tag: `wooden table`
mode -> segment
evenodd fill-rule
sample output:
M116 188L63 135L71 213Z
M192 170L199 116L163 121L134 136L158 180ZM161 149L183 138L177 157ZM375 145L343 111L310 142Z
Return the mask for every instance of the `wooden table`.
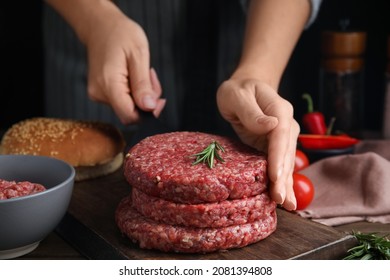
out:
M152 259L178 259L182 258L219 259L284 259L295 258L328 259L341 258L348 248L354 245L355 240L348 235L352 230L364 232L374 232L382 234L390 234L390 224L385 224L361 222L344 225L332 228L307 220L278 208L278 230L265 240L244 248L233 250L226 254L217 253L200 255L166 254L160 252L141 250L121 235L113 220L113 213L117 204L121 198L130 193L130 188L123 178L123 173L121 169L115 173L106 177L88 181L76 183L71 203L68 212L57 229L41 242L36 250L17 259L107 259L126 258L141 259L145 258ZM151 131L151 127L146 127Z
M18 259L156 259L304 259L335 259L342 258L348 248L352 247L356 241L348 234L353 230L365 232L373 232L390 233L390 224L382 224L361 222L332 228L302 218L297 215L278 208L278 230L265 240L247 247L222 253L200 254L171 254L139 249L137 245L132 243L125 237L121 235L114 222L113 215L116 206L121 198L129 194L131 188L124 179L122 169L113 174L99 179L76 183L68 212L57 229L46 238L35 251Z
M80 260L87 259L87 257L81 254L77 249L73 247L66 241L55 232L52 232L46 239L42 241L39 247L34 251L24 256L17 258L27 260L29 259L46 260ZM363 232L376 232L384 234L390 234L390 224L385 224L362 222L358 222L337 227L334 229L344 232L351 232L351 230L357 230Z

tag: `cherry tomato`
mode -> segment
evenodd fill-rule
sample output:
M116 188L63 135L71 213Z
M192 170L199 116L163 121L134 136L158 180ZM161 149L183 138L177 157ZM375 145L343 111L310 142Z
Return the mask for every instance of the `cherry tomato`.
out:
M294 172L297 172L307 167L310 163L308 158L304 152L298 149L297 148L296 152L294 168Z
M298 173L294 173L293 176L293 187L295 195L297 202L297 206L296 210L302 210L306 208L312 201L314 197L314 187L310 179L306 176L302 174Z

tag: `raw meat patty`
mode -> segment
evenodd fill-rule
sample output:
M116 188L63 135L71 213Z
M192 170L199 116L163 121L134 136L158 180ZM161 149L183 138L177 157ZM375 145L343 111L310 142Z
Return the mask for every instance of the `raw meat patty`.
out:
M215 202L252 196L260 194L267 188L267 179L266 170L267 162L264 154L253 149L235 140L220 136L197 132L174 132L155 135L144 139L134 146L127 154L124 169L124 174L130 185L141 190L147 194L180 203L193 203ZM194 159L193 155L205 149L214 140L218 141L223 147L226 152L219 152L224 161L224 163L217 161L213 169L202 163L193 166Z
M261 194L253 197L231 200L227 200L215 203L193 204L182 204L169 201L148 195L133 187L132 192L132 203L135 209L144 216L165 224L188 226L204 228L207 227L224 227L234 225L249 223L263 218L276 209L276 203L270 199L268 192L264 192Z
M0 200L2 200L19 197L25 196L44 191L47 189L43 186L39 184L33 183L26 181L19 182L13 181L8 181L0 179Z
M277 218L275 210L266 215L262 219L249 223L219 228L203 228L176 226L159 223L143 216L135 210L131 203L131 195L122 199L117 208L115 216L117 225L124 234L134 242L138 242L141 248L150 249L157 249L166 252L199 253L204 253L235 248L239 248L259 241L267 237L275 231L277 223Z

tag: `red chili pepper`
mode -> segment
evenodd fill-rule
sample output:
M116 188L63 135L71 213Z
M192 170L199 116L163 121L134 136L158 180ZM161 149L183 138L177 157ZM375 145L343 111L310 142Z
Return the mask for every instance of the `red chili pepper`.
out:
M308 110L306 114L304 115L302 120L304 128L309 132L307 133L314 134L325 135L327 131L327 127L325 121L324 115L320 112L315 112L313 109L313 102L311 96L306 93L302 95L302 98L307 100L308 104Z
M347 135L340 135L336 136L332 135L323 135L303 134L298 135L298 140L302 147L306 149L315 149L319 150L328 149L341 149L351 147L359 142L359 140L355 138L351 137Z

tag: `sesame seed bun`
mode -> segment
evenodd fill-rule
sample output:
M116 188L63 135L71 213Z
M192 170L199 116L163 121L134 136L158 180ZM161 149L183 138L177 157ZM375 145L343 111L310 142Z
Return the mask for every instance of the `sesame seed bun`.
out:
M94 178L112 173L121 167L123 163L123 153L125 146L125 142L122 134L117 128L110 124L99 122L72 120L49 118L30 118L15 124L6 131L2 139L0 152L3 154L16 154L50 156L65 161L75 167L76 173L76 181Z

